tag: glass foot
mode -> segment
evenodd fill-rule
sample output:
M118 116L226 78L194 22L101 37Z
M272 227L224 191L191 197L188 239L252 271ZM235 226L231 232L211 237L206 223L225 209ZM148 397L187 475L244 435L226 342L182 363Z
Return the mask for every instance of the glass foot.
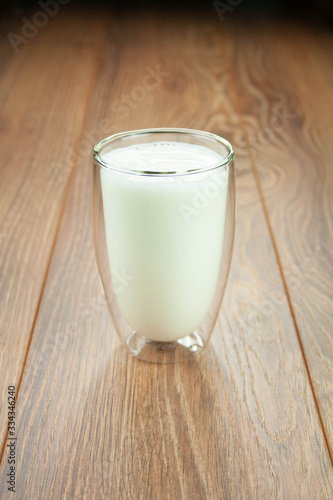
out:
M196 331L186 337L170 342L164 342L147 339L147 338L134 331L127 339L126 344L131 354L137 358L145 361L157 363L173 363L189 359L202 351L205 345L200 334Z

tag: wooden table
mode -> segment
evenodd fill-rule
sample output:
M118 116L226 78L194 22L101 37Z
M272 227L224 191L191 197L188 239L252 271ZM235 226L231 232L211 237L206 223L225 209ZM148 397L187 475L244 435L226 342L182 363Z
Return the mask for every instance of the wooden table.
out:
M333 246L332 33L293 22L236 22L232 14L222 22L213 8L199 13L87 10L61 5L58 13L17 45L10 32L21 36L24 23L18 14L1 22L1 170L0 174L1 310L1 499L264 499L331 499L333 494L332 444L333 434L333 286ZM163 126L203 129L225 136L236 146L238 214L232 269L222 309L209 348L192 361L173 365L151 365L129 357L116 336L101 292L93 248L90 213L92 146L103 137L124 130ZM12 384L16 390L15 495L6 489L9 470L8 389ZM32 21L35 10L25 14Z

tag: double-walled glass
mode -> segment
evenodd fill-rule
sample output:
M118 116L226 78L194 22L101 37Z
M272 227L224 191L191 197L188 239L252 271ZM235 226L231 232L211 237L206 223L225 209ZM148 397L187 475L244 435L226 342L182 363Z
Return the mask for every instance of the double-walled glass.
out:
M228 141L210 133L186 129L147 129L116 134L103 140L94 148L93 201L93 225L96 256L105 297L119 337L126 345L131 354L146 361L167 363L187 359L201 352L207 344L217 319L227 281L232 254L235 220L235 182L232 147Z

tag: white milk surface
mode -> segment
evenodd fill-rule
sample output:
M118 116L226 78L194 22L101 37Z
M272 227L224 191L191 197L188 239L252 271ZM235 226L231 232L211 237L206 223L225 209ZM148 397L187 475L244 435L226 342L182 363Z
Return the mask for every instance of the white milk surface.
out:
M201 325L211 306L217 285L221 261L229 174L227 166L205 172L175 176L166 175L144 176L116 171L112 169L139 171L185 172L192 169L209 167L221 163L221 156L205 147L175 142L158 142L116 149L103 156L104 160L111 168L101 167L101 181L108 253L113 286L120 311L130 326L140 334L150 339L160 341L172 341L190 334Z

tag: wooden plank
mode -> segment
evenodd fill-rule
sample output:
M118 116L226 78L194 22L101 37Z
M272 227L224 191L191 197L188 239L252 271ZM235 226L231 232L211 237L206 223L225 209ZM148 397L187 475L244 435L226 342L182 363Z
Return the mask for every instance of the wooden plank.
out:
M313 31L297 26L275 28L269 25L263 27L254 35L246 30L238 32L239 52L238 66L239 70L238 87L241 110L245 117L248 139L253 149L253 161L276 246L288 291L298 333L308 368L332 461L333 423L333 283L333 171L331 167L333 158L332 132L333 126L330 106L333 77L332 58L333 37L331 33Z
M26 498L119 498L126 499L277 498L331 498L333 475L303 362L253 176L240 151L238 162L240 166L237 234L231 275L222 315L209 348L191 362L168 366L147 364L129 357L116 338L100 291L90 230L90 160L86 159L75 172L31 345L17 409L18 415L19 468L17 472L17 495ZM102 62L86 124L86 131L97 130L93 139L102 131L102 118L113 116L110 132L149 126L186 126L209 129L227 136L235 143L239 133L239 121L231 93L235 84L233 67L228 56L236 45L235 36L222 33L213 21L201 19L174 20L164 27L161 18L135 16L116 19ZM149 65L169 74L140 102L133 100L135 86L141 86ZM282 296L270 320L253 328L253 313L269 302L272 289ZM131 97L131 113L121 113L114 109L121 95ZM1 481L6 472L3 459Z
M87 98L95 75L100 47L106 28L105 22L99 16L87 14L77 17L74 12L67 12L65 17L60 13L32 39L15 54L7 39L0 47L6 63L1 74L0 89L2 111L0 145L1 151L0 188L0 260L1 272L0 295L0 329L1 335L0 378L2 382L0 392L0 434L1 452L7 426L7 412L6 395L8 385L15 384L18 388L45 278L66 194L66 186L81 136ZM97 42L91 45L92 32ZM13 32L17 32L19 25L12 27ZM68 149L74 153L68 156ZM82 32L87 38L82 40Z

